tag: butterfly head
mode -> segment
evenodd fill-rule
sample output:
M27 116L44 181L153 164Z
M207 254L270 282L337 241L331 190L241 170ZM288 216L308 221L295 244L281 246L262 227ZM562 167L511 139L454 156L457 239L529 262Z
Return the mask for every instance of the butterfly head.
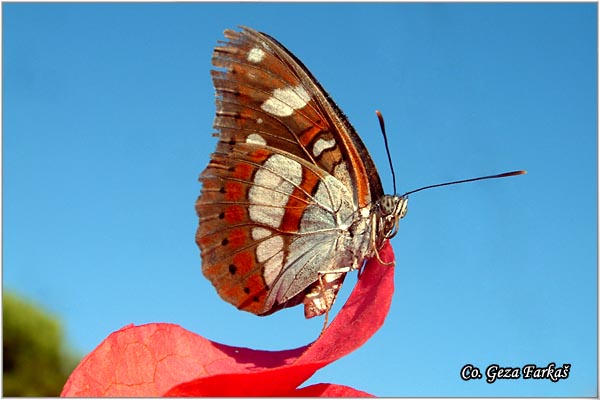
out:
M395 236L398 231L399 222L407 213L408 196L388 195L383 195L378 203L377 212L379 223L379 237L382 239L390 239Z

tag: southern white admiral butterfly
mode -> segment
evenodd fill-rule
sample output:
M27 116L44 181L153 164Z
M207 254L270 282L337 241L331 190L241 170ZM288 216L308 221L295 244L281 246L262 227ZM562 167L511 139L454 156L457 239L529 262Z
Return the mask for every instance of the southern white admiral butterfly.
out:
M345 116L301 61L271 36L243 27L241 31L226 30L225 35L229 40L214 48L212 63L218 70L211 71L217 97L217 110L214 124L219 140L209 163L200 177L203 187L195 206L200 220L196 241L201 250L203 273L213 284L222 298L244 311L264 315L303 303L306 318L324 314L330 310L347 272L359 269L367 258L377 257L382 244L396 234L399 222L406 214L408 195L385 195L377 170L365 146ZM476 179L515 175L520 171Z

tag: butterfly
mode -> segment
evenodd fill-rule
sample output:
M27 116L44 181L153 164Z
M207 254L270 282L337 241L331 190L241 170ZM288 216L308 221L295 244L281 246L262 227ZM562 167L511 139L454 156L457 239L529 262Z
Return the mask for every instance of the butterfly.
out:
M202 190L195 207L199 217L196 241L201 251L202 270L222 298L239 309L259 315L268 315L281 309L303 304L305 317L310 318L328 313L348 272L360 269L367 258L377 257L382 245L396 234L400 220L406 215L409 192L401 196L384 194L380 177L366 147L344 114L302 62L273 37L243 26L240 31L226 30L224 34L228 41L220 42L213 52L211 73L216 93L216 116L214 122L218 143L207 167L200 175Z
M195 206L200 220L195 239L201 250L203 274L212 282L220 296L240 309L259 315L267 315L284 308L304 304L305 318L321 315L329 311L348 272L359 269L367 258L373 257L384 242L395 234L400 219L407 213L407 198L384 195L380 178L366 147L346 117L300 60L271 36L243 27L240 31L226 30L224 36L230 40L214 48L212 64L219 69L211 71L217 97L214 127L218 132L217 148L200 178L203 187Z

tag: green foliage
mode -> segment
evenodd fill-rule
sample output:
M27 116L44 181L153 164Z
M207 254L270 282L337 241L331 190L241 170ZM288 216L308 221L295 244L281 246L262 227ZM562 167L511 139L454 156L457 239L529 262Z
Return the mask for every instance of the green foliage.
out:
M3 294L3 396L51 397L59 395L71 371L76 365L76 359L71 355L67 354L64 346L62 329L58 320L37 306L9 292Z

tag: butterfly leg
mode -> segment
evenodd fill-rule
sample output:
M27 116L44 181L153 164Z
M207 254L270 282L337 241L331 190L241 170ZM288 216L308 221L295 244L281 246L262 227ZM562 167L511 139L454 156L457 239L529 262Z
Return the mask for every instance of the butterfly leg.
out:
M379 254L379 250L377 247L376 241L377 235L377 228L376 217L374 214L373 219L373 220L371 224L371 245L374 251L375 255L376 258L379 263L386 266L394 266L395 264L395 259L390 262L386 262L382 260Z
M318 276L319 282L318 288L320 292L319 294L322 299L324 299L325 312L324 313L325 315L322 329L319 335L319 337L322 335L327 327L329 318L329 312L331 308L339 290L341 286L341 282L331 285L330 286L330 282L335 282L341 277L342 282L347 271L339 272L329 271L331 272L322 273L320 272ZM325 278L329 275L329 276L334 275L333 280ZM349 270L348 268L345 269Z
M327 328L329 316L329 311L331 307L331 304L326 310L323 324L319 337L322 336L326 328ZM325 297L324 288L321 274L319 274L319 287L321 288L322 292L322 296Z

